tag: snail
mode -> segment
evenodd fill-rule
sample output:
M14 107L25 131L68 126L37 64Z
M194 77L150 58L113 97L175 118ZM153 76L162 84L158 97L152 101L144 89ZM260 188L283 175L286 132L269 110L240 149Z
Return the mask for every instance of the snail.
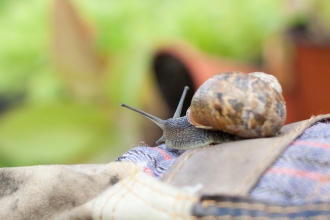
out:
M180 117L182 107L188 87L185 87L174 116L165 121L147 113L123 104L120 106L128 108L143 115L158 125L163 131L163 136L155 143L158 145L164 142L168 148L184 150L201 147L211 144L216 144L248 138L253 138L268 137L276 135L283 125L286 118L286 108L284 100L282 96L282 90L280 85L275 77L261 72L256 72L248 74L237 72L226 72L215 75L204 82L196 92L192 98L191 105L187 111L186 116Z

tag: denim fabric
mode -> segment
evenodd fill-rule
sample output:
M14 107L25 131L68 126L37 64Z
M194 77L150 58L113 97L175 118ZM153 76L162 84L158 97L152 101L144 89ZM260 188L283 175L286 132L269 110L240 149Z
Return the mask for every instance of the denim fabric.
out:
M198 217L209 219L218 219L210 216L219 216L219 219L290 219L329 219L330 215L330 203L322 203L322 202L304 205L296 206L287 206L261 202L257 200L246 198L223 196L216 195L214 196L201 196L199 203L195 204L192 210L192 215Z

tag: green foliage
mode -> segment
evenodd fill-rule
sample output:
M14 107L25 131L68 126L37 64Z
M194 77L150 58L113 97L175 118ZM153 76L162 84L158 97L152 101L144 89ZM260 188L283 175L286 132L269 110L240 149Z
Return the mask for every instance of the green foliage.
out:
M126 47L136 47L136 45L150 45L159 43L169 39L185 39L206 52L227 57L252 61L259 57L262 49L263 43L266 38L280 29L285 23L286 18L282 10L282 2L274 0L266 1L259 1L255 0L247 1L234 0L230 1L177 1L173 0L165 1L100 1L96 2L85 0L76 2L84 12L94 23L98 29L97 47L106 53L121 50Z
M47 13L49 10L49 4L44 1L1 1L2 5L0 13L0 40L1 44L0 51L0 93L13 93L22 92L26 86L25 82L35 75L43 75L45 70L49 69L50 55L47 51L49 47L50 34L49 19Z
M23 164L46 163L61 163L70 161L75 162L79 162L94 155L93 148L101 142L108 141L103 139L107 136L111 138L111 131L108 119L108 115L92 106L88 106L67 104L55 104L44 106L35 106L14 110L5 114L0 122L0 147L1 157L6 159L6 165L17 166Z

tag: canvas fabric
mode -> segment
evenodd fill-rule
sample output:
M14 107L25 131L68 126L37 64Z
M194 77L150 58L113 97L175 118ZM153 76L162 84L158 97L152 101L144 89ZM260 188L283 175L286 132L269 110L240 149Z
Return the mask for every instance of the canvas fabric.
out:
M25 167L0 168L0 219L197 219L249 219L253 218L266 219L278 218L285 219L313 218L318 219L326 219L330 217L329 184L329 153L330 115L323 115L285 126L277 137L237 141L192 150L180 151L167 149L165 145L154 148L146 146L138 146L123 154L117 161L106 164L84 165L45 165Z
M108 164L100 165L77 165L71 166L59 165L6 168L0 169L0 219L95 219L185 219L191 215L190 211L193 203L197 202L197 197L184 192L172 186L167 185L143 172L140 167L132 163L119 162L121 163L112 162Z

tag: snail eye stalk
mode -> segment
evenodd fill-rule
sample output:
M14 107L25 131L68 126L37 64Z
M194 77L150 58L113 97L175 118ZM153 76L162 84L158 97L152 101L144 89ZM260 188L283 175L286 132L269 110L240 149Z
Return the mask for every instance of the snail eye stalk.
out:
M185 98L188 90L189 88L190 87L186 86L185 85L183 93L181 97L178 105L174 115L173 118L176 118L180 117L184 101Z

